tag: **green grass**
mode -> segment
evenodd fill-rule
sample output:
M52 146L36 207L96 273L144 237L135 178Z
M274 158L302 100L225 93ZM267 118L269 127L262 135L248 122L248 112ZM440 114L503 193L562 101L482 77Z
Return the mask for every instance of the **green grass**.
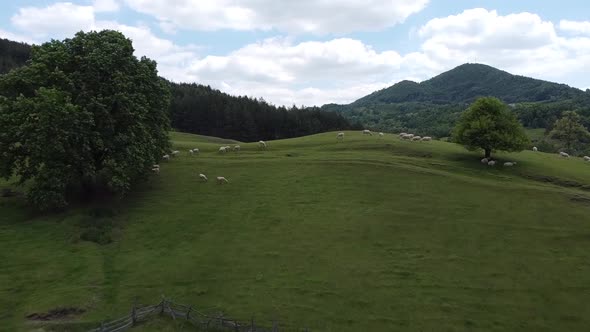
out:
M496 155L501 160L517 160L518 166L511 168L483 166L478 155L448 142L405 142L390 134L381 139L347 131L345 142L337 144L334 133L270 142L268 151L260 151L254 143L240 143L243 152L221 155L216 152L221 143L217 139L172 133L176 149L200 148L202 155L190 157L187 152L162 166L162 173L139 187L132 197L109 207L118 212L114 218L113 243L103 246L78 240L89 208L78 207L60 215L38 216L27 210L19 198L0 198L0 325L10 330L28 330L32 326L23 316L62 306L78 306L88 311L76 320L49 326L75 330L126 314L136 297L140 303L157 303L163 294L171 299L247 321L252 317L268 326L273 318L287 327L307 327L315 331L582 331L590 330L590 200L590 165L578 158L562 159L555 155L529 152ZM162 319L137 327L138 331L189 330L185 325ZM224 175L231 183L218 186L212 179ZM200 183L197 173L206 173L211 182Z

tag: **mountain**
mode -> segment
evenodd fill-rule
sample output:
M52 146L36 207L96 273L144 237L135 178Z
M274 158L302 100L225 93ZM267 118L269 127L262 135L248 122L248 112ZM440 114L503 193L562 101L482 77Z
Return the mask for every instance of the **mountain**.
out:
M494 96L508 103L553 101L563 99L569 99L581 95L584 91L565 85L511 74L487 65L479 64L464 64L428 80L418 83L410 81L402 81L388 88L375 92L356 101L351 105L362 106L383 103L424 102L436 104L457 104L470 103L478 97L483 96Z
M375 130L394 132L408 131L423 135L442 137L449 136L453 127L460 115L478 96L495 96L510 105L523 124L528 127L550 129L563 111L574 110L583 116L585 126L590 127L590 91L584 91L565 85L512 74L484 64L464 64L420 83L405 80L387 88L374 92L347 105L330 104L322 106L323 110L338 111L351 121L362 123L366 127Z

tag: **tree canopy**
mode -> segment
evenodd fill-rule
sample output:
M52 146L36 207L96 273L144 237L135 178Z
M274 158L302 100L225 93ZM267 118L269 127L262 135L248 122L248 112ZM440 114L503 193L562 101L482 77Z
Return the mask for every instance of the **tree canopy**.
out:
M551 138L557 139L565 143L565 147L571 152L571 149L582 143L587 143L590 139L590 134L581 122L581 117L575 111L567 111L563 113L563 117L555 122L553 129L549 134L550 139Z
M153 165L169 147L167 131L170 127L167 112L170 96L168 84L157 75L156 63L148 58L136 59L131 41L119 32L107 30L101 32L77 33L74 38L59 41L55 40L32 48L31 59L27 64L0 77L0 176L7 178L16 176L21 184L26 184L28 198L39 210L66 207L71 193L87 193L103 190L113 193L124 194L129 191L133 183L147 175Z
M469 150L484 149L486 157L490 157L492 152L497 150L508 151L521 151L529 144L529 140L522 126L518 121L515 115L509 111L508 106L496 98L490 97L484 97L476 100L461 116L453 132L453 138L455 142L463 145Z

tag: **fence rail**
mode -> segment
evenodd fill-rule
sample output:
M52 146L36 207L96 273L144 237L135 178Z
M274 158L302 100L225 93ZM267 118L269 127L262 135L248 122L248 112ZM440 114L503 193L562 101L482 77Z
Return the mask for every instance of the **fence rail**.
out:
M181 320L189 322L194 326L206 330L215 329L216 331L223 330L241 332L279 332L279 326L277 322L273 322L272 327L263 327L256 324L253 318L248 322L240 321L225 317L221 314L214 316L208 315L196 309L192 306L179 304L173 302L169 300L164 299L159 303L154 305L142 306L133 305L130 314L108 322L101 323L100 327L91 330L88 332L116 332L125 331L138 324L156 316L169 316L174 320ZM310 331L307 329L300 329L300 331Z

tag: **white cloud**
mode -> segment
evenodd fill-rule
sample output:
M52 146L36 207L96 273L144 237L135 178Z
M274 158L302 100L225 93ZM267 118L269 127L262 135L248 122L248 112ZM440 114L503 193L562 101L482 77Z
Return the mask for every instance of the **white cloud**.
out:
M500 16L495 10L477 9L466 10L459 14L431 20L419 29L418 35L424 39L421 49L423 54L441 68L448 69L466 62L478 62L492 65L514 73L552 80L563 80L570 75L590 66L590 38L569 38L558 35L552 22L542 20L537 14L522 13Z
M80 30L85 30L89 29L94 21L94 11L92 6L83 6L77 5L67 2L60 2L48 6L44 8L34 7L28 7L20 8L17 14L11 17L11 21L14 26L30 34L35 38L41 38L48 37L57 38L71 35Z
M169 29L171 24L182 29L209 30L229 29L238 30L268 30L273 29L295 33L306 32L322 34L331 33L342 33L363 30L378 30L401 23L409 16L422 10L427 4L429 0L368 0L364 1L342 0L307 0L287 1L265 0L219 0L213 1L191 0L125 0L128 6L139 12L150 15L155 17Z
M2 38L14 41L28 43L32 45L35 41L29 37L18 34L15 34L11 32L0 29L0 38Z
M93 3L93 7L95 12L114 12L119 11L120 7L119 3L115 0L94 0Z
M579 21L561 20L559 24L559 29L570 33L585 35L590 35L590 21Z

